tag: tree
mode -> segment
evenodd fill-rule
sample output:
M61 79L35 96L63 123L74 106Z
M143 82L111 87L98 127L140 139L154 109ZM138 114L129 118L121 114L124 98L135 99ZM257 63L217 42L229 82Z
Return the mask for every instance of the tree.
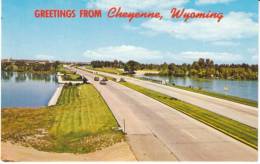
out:
M134 71L138 69L140 65L141 64L135 61L131 60L126 63L126 64L128 67L129 71Z
M168 65L169 64L166 63L162 64L161 69L162 70L160 70L162 74L167 74L168 72Z

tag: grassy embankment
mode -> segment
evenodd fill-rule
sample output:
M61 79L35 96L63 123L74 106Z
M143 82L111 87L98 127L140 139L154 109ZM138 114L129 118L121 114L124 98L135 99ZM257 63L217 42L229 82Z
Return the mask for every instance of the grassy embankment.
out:
M88 83L84 85L74 86L68 86L63 89L61 96L58 101L58 104L52 107L46 107L39 109L6 109L2 110L2 141L10 141L14 143L19 143L25 146L29 146L44 151L63 152L82 153L86 153L101 149L123 140L124 136L122 132L115 130L118 126L114 117L103 99L94 87Z
M59 72L65 75L61 77L63 78L62 79L65 81L80 81L82 80L81 76L71 71L66 69L61 65L59 65L57 73L58 72Z
M256 149L257 149L257 144L258 138L257 133L257 129L246 125L239 122L220 115L215 113L193 105L179 100L158 92L126 82L122 82L121 84L137 91L143 94L163 103L189 116L210 126L236 139Z

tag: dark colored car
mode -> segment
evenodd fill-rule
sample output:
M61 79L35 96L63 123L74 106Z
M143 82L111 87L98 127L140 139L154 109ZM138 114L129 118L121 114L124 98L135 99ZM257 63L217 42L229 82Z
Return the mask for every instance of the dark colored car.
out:
M126 82L126 80L124 78L120 78L119 82Z
M83 78L83 83L88 83L88 79L84 77Z
M94 81L99 81L99 77L95 76L97 77L94 77Z

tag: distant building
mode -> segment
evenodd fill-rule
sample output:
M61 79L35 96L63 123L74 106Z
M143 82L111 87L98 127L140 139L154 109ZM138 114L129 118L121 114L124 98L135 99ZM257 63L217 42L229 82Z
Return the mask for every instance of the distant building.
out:
M14 59L10 58L8 59L1 59L1 62L4 63L11 62L9 63L14 63L18 61L21 61L26 63L27 64L39 63L40 64L53 63L56 61L52 60L38 60L22 59ZM74 62L62 61L58 61L62 64L73 64L86 65L91 63L89 62Z
M14 63L18 61L21 61L27 63L27 64L36 63L43 64L50 63L53 61L45 60L35 60L21 59L13 59L9 58L11 59L2 59L1 62L3 63L7 62Z

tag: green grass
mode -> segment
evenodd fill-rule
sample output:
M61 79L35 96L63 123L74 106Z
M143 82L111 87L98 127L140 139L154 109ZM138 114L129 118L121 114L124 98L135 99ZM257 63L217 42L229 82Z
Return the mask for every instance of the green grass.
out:
M63 65L58 65L57 72L59 72L63 74L68 74L73 73L71 71L64 68Z
M197 106L192 105L171 97L167 95L161 93L145 88L126 82L121 83L121 84L137 91L143 94L161 102L173 108L173 110L175 109L189 116L210 126L236 139L256 149L257 149L258 134L258 130L255 128L246 125L234 120L228 118L210 111L204 109Z
M247 99L234 96L221 94L221 93L212 92L200 89L190 88L182 86L172 86L174 87L185 90L198 93L214 97L227 100L235 102L254 107L257 107L258 105L259 104L255 101Z
M122 141L125 138L122 132L116 130L118 125L113 115L103 99L94 87L90 84L84 84L86 85L72 86L68 86L64 88L56 106L50 107L46 107L39 109L6 109L2 110L2 141L9 141L27 146L33 147L39 150L46 151L61 152L84 153L92 152Z
M116 81L116 79L110 76L106 76L101 74L95 74L95 76L102 78L107 78L109 80ZM89 66L86 66L87 69L83 69L79 67L76 68L79 69L89 73L93 74L93 71L95 70L91 69L90 68ZM91 70L87 70L88 69L89 69Z
M65 75L62 76L62 79L65 81L80 81L82 80L81 76L69 70L64 68L63 65L59 65L58 67L58 71L56 72L59 72Z
M108 67L99 68L95 68L88 66L85 67L88 69L90 69L103 72L114 74L119 74L120 75L124 73L123 71L116 68Z
M62 77L63 80L68 81L82 81L82 79L80 75L72 73L66 73L68 74L64 74Z

